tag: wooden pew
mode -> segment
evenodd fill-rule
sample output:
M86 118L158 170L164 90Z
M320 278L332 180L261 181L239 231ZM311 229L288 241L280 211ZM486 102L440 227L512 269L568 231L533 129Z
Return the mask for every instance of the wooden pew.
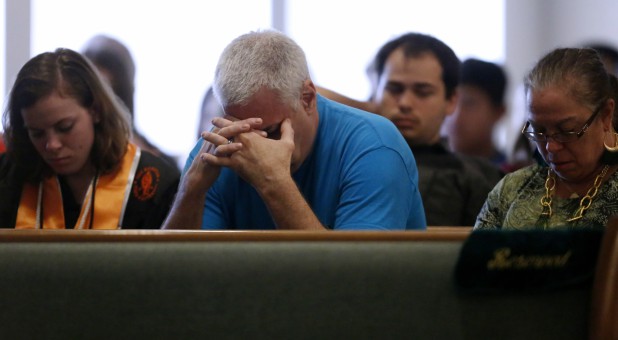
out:
M590 325L590 340L618 339L618 217L612 217L609 222L606 229L598 259L594 283L592 293L592 307Z
M79 338L240 338L399 339L477 339L580 339L587 334L590 303L590 287L529 295L510 294L482 296L461 294L454 285L453 270L463 243L471 229L440 229L416 232L188 231L56 231L10 230L0 231L0 323L0 338L35 338L56 339Z
M427 231L326 231L322 232L306 231L245 231L241 230L235 231L170 230L40 230L22 229L16 230L0 229L0 242L213 242L252 241L261 242L284 241L363 241L367 242L384 241L402 242L419 240L452 241L464 241L472 230L467 227L429 227Z

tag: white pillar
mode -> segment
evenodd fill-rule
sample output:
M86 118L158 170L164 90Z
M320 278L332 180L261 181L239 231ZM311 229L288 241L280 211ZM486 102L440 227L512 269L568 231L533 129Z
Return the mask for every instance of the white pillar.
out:
M30 58L31 33L31 17L30 12L31 4L31 0L5 0L5 44L4 48L5 54L5 78L4 76L5 91L8 93L12 86L16 75L25 62Z

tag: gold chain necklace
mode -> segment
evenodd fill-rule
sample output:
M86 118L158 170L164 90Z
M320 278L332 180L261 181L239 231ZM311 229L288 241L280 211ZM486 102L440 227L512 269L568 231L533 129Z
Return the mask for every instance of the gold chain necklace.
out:
M580 201L579 207L573 217L566 220L569 222L575 221L581 219L584 213L590 206L597 193L609 168L609 165L605 165L600 174L596 176L593 186L589 188L586 194ZM541 214L543 216L552 217L552 196L556 183L554 172L549 167L547 177L545 183L545 194L540 201L543 210Z

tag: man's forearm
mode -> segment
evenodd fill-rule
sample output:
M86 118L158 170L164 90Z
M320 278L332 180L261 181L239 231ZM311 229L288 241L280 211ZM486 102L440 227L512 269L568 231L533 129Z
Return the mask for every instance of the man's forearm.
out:
M292 177L284 181L261 191L260 193L278 229L283 230L326 230L314 213L298 189Z
M206 195L206 192L192 188L187 188L186 183L183 183L178 193L168 216L163 224L162 229L201 229L202 219Z

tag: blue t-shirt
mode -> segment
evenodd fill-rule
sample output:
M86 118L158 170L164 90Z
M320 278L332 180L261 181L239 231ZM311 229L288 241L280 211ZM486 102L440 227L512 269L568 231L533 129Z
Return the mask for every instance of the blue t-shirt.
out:
M318 95L317 103L319 124L312 151L299 168L292 176L303 196L321 223L329 229L347 230L380 229L387 230L426 229L426 220L418 186L418 173L415 160L409 147L395 126L385 118L340 104ZM265 204L255 189L228 168L222 168L220 175L207 194L203 216L202 229L277 229ZM202 146L201 138L190 154L185 167L185 172Z

